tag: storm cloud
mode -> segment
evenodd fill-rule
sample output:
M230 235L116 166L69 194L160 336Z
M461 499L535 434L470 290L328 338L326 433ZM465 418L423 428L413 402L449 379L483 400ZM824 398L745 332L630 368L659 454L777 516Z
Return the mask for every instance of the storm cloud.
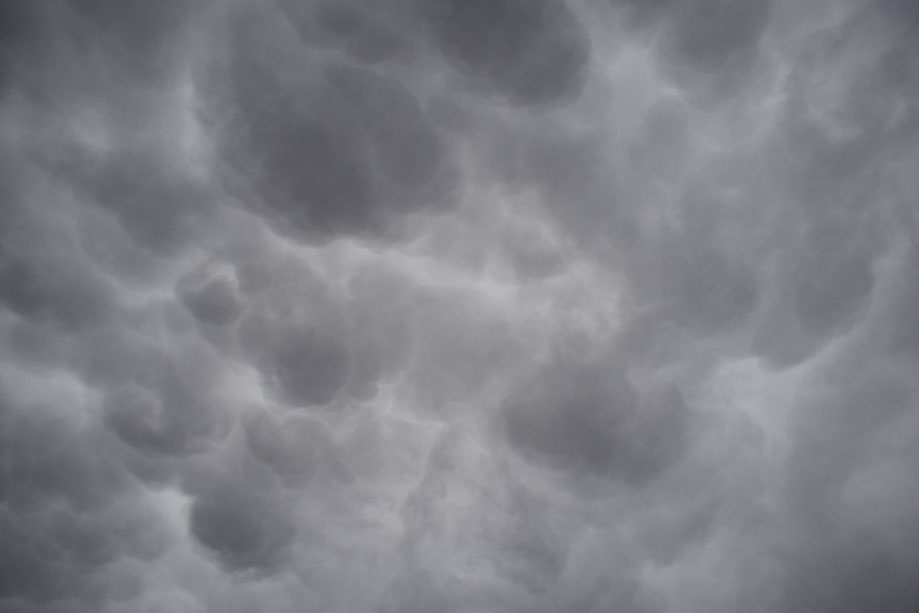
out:
M174 611L771 613L912 612L919 608L919 153L919 11L907 0L167 0L0 0L0 612Z

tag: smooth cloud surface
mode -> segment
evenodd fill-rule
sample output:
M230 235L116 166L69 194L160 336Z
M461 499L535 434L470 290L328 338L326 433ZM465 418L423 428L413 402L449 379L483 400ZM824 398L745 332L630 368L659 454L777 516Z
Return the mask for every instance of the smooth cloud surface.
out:
M0 10L0 610L14 612L295 611L352 612L911 612L919 608L919 179L919 11L907 0L443 0L1 1Z

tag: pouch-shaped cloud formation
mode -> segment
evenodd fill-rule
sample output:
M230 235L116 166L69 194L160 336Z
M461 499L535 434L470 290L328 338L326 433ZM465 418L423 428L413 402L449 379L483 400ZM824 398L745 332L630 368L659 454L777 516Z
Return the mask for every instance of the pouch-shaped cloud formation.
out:
M0 612L256 611L389 612L913 612L919 607L919 225L919 10L907 0L231 0L225 1L0 0Z

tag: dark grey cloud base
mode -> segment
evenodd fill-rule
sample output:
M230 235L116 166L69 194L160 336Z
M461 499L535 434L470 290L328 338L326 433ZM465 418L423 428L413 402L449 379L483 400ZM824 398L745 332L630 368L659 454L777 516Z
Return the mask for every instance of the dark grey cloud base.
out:
M165 0L0 0L0 612L162 611L807 613L919 611L919 43L919 9L907 0Z

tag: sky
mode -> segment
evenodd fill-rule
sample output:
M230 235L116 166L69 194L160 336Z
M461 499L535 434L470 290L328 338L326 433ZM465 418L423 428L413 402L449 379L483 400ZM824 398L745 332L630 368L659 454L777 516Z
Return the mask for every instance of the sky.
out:
M562 613L910 613L919 606L919 3L899 0L0 0L0 612L5 613Z

